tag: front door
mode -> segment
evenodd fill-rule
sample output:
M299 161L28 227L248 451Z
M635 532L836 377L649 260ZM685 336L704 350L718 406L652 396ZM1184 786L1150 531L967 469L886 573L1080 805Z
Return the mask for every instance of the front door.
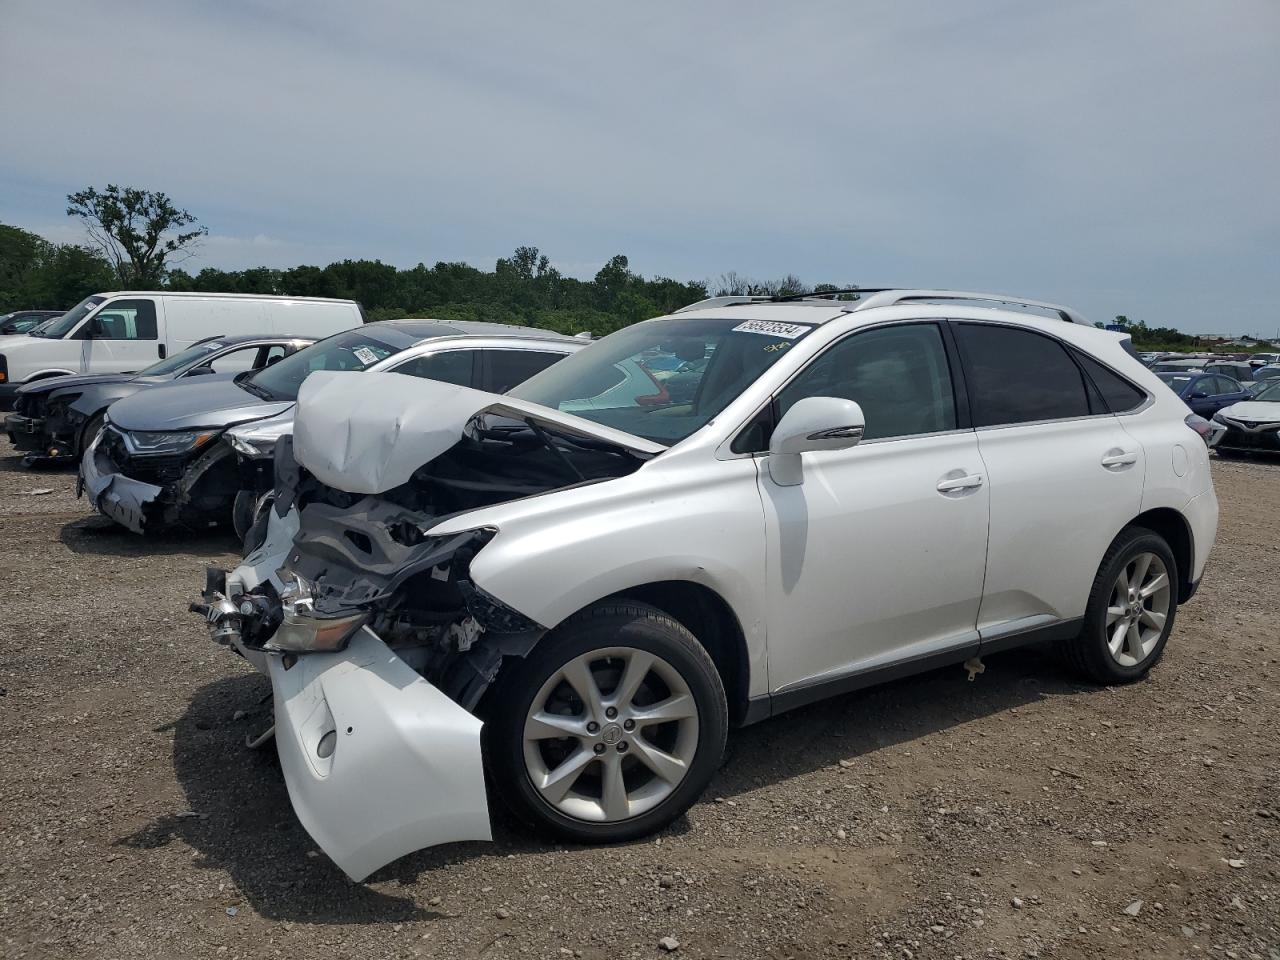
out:
M773 483L764 457L757 472L766 521L769 673L773 693L799 695L828 681L843 683L887 665L977 646L976 626L986 555L989 494L974 432L961 423L942 330L937 323L905 323L873 328L850 335L813 360L777 397L777 417L803 396L834 396L857 400L866 415L865 439L856 448L803 454L804 482L790 487Z
M85 373L112 373L135 372L163 358L156 303L147 298L117 300L108 302L76 333L82 340L82 354L81 371Z

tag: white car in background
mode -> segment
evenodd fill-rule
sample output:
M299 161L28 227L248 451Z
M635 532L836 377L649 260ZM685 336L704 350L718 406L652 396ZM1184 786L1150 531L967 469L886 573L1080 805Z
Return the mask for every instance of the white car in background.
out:
M1260 382L1260 388L1251 399L1234 404L1219 411L1212 417L1210 445L1220 456L1227 457L1239 453L1280 453L1280 378Z
M277 449L277 495L259 545L231 575L213 571L201 605L214 637L257 659L273 682L276 743L295 812L320 847L353 879L425 845L490 837L485 769L500 800L539 828L580 843L628 840L663 828L696 801L722 760L727 730L833 695L1035 641L1055 642L1082 674L1103 685L1140 680L1162 655L1180 605L1195 593L1215 538L1218 508L1210 476L1206 425L1131 354L1127 339L1094 327L1066 307L949 291L860 290L845 297L715 298L598 340L502 396L393 374L313 374L302 386L292 439ZM677 403L585 403L615 384L617 370L660 351L708 358L695 389Z

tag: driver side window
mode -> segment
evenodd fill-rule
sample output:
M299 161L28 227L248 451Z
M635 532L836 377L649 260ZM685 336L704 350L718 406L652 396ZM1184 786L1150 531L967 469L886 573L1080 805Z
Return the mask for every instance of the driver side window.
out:
M865 440L885 439L949 431L957 427L954 393L944 342L937 323L911 323L872 329L846 337L815 358L777 397L777 416L779 420L794 403L805 397L828 396L854 400L863 408L866 422Z

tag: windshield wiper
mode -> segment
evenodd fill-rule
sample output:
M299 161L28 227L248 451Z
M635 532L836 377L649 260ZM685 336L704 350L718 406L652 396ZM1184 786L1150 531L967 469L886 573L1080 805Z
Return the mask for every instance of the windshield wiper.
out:
M245 374L238 375L235 379L237 385L261 399L269 401L275 399L275 395L266 388L259 385L254 382L251 377L251 371L246 371Z

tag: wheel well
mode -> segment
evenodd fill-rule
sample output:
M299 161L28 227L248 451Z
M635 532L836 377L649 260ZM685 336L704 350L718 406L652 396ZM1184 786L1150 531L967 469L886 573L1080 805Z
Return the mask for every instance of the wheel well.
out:
M611 600L626 598L645 603L664 611L687 628L711 655L725 689L731 723L738 726L746 714L749 684L749 663L744 632L736 616L726 601L710 588L690 581L662 581L629 588L604 599Z
M1158 508L1144 512L1133 519L1129 525L1144 527L1160 535L1171 547L1178 569L1178 603L1188 600L1192 592L1191 576L1194 563L1194 548L1192 536L1188 523L1178 511L1170 508Z

